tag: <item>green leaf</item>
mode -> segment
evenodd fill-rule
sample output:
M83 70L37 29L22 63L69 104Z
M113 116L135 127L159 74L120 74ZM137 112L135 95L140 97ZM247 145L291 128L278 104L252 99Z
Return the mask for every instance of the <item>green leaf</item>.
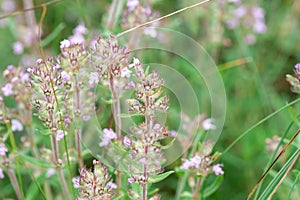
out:
M299 127L300 127L300 122L297 116L297 114L295 110L294 111L293 107L289 106L291 107L288 107L288 110L291 117L295 124Z
M184 191L180 196L180 197L185 198L192 198L193 197L192 193L188 192L189 191Z
M33 200L38 199L39 195L39 189L36 183L34 182L32 182L29 187L28 190L29 191L26 196L26 200ZM36 180L38 184L42 185L46 178L46 172L45 172L40 175L40 176L36 178Z
M120 118L129 118L135 116L142 116L142 114L133 113L133 114L122 113L118 115Z
M19 153L18 155L24 160L34 165L45 168L54 168L56 167L52 164L42 160L39 160L33 157L26 155L23 153Z
M215 192L217 191L221 184L223 180L223 175L218 175L220 176L217 176L213 183L208 187L204 189L203 196L205 198L206 198L211 195Z
M156 183L161 181L165 179L170 175L174 173L176 171L170 171L157 175L151 176L149 182L152 183Z

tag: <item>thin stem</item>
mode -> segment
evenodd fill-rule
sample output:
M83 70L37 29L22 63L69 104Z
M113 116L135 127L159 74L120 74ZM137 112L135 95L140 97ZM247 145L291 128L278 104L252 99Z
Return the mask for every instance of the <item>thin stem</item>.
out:
M109 11L109 15L108 19L107 24L108 29L110 29L114 26L115 22L115 15L117 10L118 4L118 2L121 0L113 0L112 5L111 3L111 7Z
M12 131L10 123L7 123L7 128L10 140L11 145L13 150L13 154L15 155L16 166L18 178L18 182L15 177L14 175L15 184L14 182L14 188L19 200L20 199L24 199L23 187L21 174L20 167L19 159L18 154L17 148L14 135ZM19 198L19 194L21 194L20 197L21 198Z
M81 148L81 142L82 134L80 124L75 131L75 137L77 152L77 156L79 164L80 169L83 168L83 162ZM75 113L80 112L80 91L78 79L77 75L75 73L74 77L75 87L75 110L76 108ZM75 116L76 118L76 115Z
M197 178L197 182L193 195L193 200L198 200L199 198L199 194L201 186L202 180L201 178Z
M32 43L33 41L33 45L36 41L36 30L37 24L35 18L34 10L30 12L26 12L25 15L26 22L30 29L31 33L32 34L30 34L32 38L31 39ZM23 0L24 9L26 9L34 7L34 5L32 1L33 0Z
M119 97L116 92L115 90L114 79L112 74L110 77L109 85L112 96L113 106L113 114L115 122L115 129L117 137L117 139L120 139L121 137L121 120L119 114L120 116L120 101ZM116 182L118 185L117 191L116 193L117 197L120 193L121 183L121 179L120 172L117 168L116 175Z
M51 140L52 152L53 160L56 166L56 170L58 174L60 181L62 185L63 192L65 196L68 200L71 200L70 193L69 193L65 178L63 175L61 167L61 164L59 160L58 148L56 139L55 134L52 134L51 136Z
M7 170L8 172L9 178L16 193L17 197L19 200L23 199L22 196L21 190L18 183L16 176L13 170L14 169L9 169Z

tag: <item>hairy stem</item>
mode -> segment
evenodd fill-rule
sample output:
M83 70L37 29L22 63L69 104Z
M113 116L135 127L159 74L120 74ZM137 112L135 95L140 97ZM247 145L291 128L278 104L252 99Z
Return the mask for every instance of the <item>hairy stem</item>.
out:
M201 178L197 178L197 183L195 189L193 193L193 200L198 200L199 198L199 194L201 186L202 180Z
M75 137L77 152L77 156L79 164L80 169L83 168L83 162L81 148L81 142L82 134L80 125L79 123L79 127L76 128L75 133ZM80 91L78 79L77 75L74 75L75 89L75 111L77 114L77 112L79 113L81 109L80 108ZM76 114L75 115L76 118Z
M110 77L109 85L112 96L113 106L113 114L115 122L115 132L116 130L117 139L120 139L121 137L121 122L119 114L120 114L120 101L119 97L116 92L115 90L114 79L112 74ZM121 181L120 171L118 169L116 172L116 182L118 185L117 191L116 193L117 197L120 193Z
M65 199L71 200L71 198L66 182L65 177L64 177L62 172L61 165L63 163L60 163L59 158L58 147L56 139L55 134L53 134L52 133L51 138L52 154L53 160L56 166L56 170L58 174L60 182L61 182L64 195L67 198Z
M13 170L14 169L8 169L7 172L8 170L8 174L10 181L11 182L14 189L16 193L18 200L24 199L22 197L22 195L19 184L18 183L16 176Z

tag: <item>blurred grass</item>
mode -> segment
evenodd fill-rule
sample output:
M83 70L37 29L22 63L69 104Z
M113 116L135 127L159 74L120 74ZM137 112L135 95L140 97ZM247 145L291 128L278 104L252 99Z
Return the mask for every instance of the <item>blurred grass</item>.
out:
M300 61L300 9L299 2L290 0L283 1L251 1L262 6L266 11L266 21L268 28L267 33L258 37L255 45L246 47L239 34L242 34L240 30L234 31L225 30L212 34L213 28L210 24L215 24L214 12L216 8L216 2L212 2L208 5L174 16L166 21L170 23L169 27L186 34L199 41L212 57L218 66L222 66L231 61L248 57L250 61L232 68L225 69L221 71L227 95L227 114L224 129L215 149L222 152L227 147L242 133L258 121L297 97L289 91L289 86L285 80L285 73L292 73L293 66ZM278 135L282 135L292 120L286 109L253 130L251 134L244 138L223 157L225 176L220 190L208 199L226 199L237 200L245 198L261 175L270 155L265 150L265 139ZM60 32L45 48L49 56L58 54L60 41L68 37L79 22L84 21L87 28L101 34L105 29L101 23L105 21L106 11L111 1L81 1L65 0L54 5L49 6L44 23L44 38L53 32L54 29L64 23L64 27ZM161 54L161 59L178 69L192 84L194 88L203 92L197 93L201 108L209 114L209 95L205 89L205 85L184 60L168 55ZM0 27L0 48L1 72L9 64L19 65L20 57L13 54L12 45L16 39L8 28ZM165 14L197 1L181 1L170 0L166 1L155 1L154 8ZM157 184L161 189L162 199L169 199L175 193L177 181L176 176L172 175L162 183ZM216 42L212 37L230 38L232 45L225 48L220 42ZM2 184L6 179L0 181L0 187L5 187L1 193L0 198L7 197L12 193L11 188ZM157 53L141 56L148 60L158 59ZM35 10L37 22L42 10ZM289 139L297 127L293 127L288 135ZM278 191L280 197L287 187L283 186L282 190ZM170 122L171 128L176 128L176 124ZM45 1L36 0L34 4L39 4ZM171 112L175 115L178 108ZM296 105L296 111L300 106Z

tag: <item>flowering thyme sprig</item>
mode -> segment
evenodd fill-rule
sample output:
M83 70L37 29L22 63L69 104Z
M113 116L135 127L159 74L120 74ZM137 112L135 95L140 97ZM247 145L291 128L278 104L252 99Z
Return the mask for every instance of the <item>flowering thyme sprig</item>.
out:
M142 199L147 199L147 186L150 176L162 172L161 165L164 161L162 153L162 146L159 141L170 136L168 128L156 122L156 111L161 110L159 111L168 112L168 97L164 95L163 86L164 82L156 71L149 73L144 71L140 62L138 59L134 58L133 65L135 81L134 83L135 99L129 99L128 102L130 107L129 110L134 113L145 116L145 121L138 125L131 128L134 137L132 140L128 138L124 139L125 145L130 148L129 156L132 163L129 166L129 170L132 175L128 180L129 183L136 182L140 184L142 188Z
M93 200L106 200L113 199L114 195L114 191L117 187L117 185L110 181L111 178L108 173L108 168L106 167L99 161L94 160L93 163L93 170L91 169L83 168L79 170L80 174L79 178L75 179L73 179L73 182L75 182L75 186L79 188L79 196L75 198L78 200L84 200L88 199Z

